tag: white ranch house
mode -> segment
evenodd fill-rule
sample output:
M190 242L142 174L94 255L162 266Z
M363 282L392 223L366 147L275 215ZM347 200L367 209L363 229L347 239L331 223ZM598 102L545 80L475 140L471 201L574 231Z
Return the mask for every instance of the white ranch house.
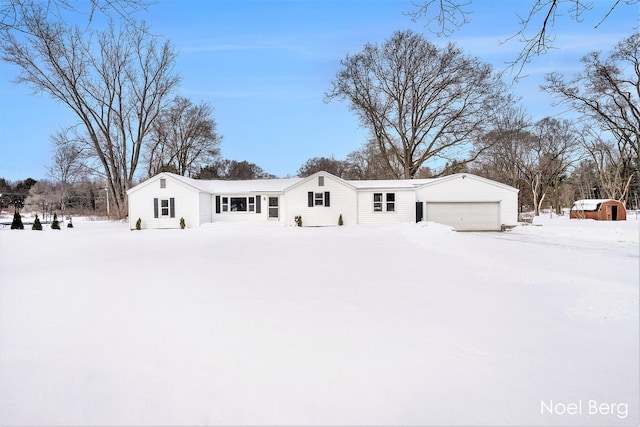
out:
M460 231L490 231L517 224L517 189L504 184L467 173L462 173L434 179L392 180L344 180L326 172L319 172L306 178L270 179L230 181L222 180L197 180L170 173L163 172L128 190L130 226L133 230L139 218L142 228L179 228L180 219L184 218L187 227L197 227L203 224L224 221L272 221L287 225L295 225L295 216L302 216L303 226L336 226L341 214L345 225L362 224L386 224L431 221L449 225Z

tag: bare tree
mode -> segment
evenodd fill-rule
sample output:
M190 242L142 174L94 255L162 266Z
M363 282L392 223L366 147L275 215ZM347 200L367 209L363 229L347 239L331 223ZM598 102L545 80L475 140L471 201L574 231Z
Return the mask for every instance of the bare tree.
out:
M100 14L115 18L119 18L130 24L137 25L132 15L141 10L146 10L150 2L146 0L90 0L83 2L68 0L3 0L0 4L0 31L10 31L31 34L30 22L33 18L33 13L39 10L44 11L49 19L65 23L67 12L77 15L85 15L87 19L87 25L91 23L96 14Z
M569 82L565 82L564 76L558 73L548 74L543 89L552 94L562 103L568 104L587 119L593 121L603 132L608 132L624 147L629 147L635 157L639 157L640 125L640 33L636 33L618 43L608 57L603 59L599 52L593 52L583 57L584 71Z
M379 150L389 169L393 171L393 162L401 164L402 178L413 178L424 163L431 159L462 160L468 154L471 141L484 132L488 123L501 107L509 103L504 85L492 72L491 66L473 57L467 56L452 43L440 49L422 36L409 31L397 32L381 46L367 44L362 52L345 58L341 63L343 67L338 73L331 89L326 95L327 100L338 98L348 101L352 110L357 114L362 124L370 130Z
M276 177L266 172L262 168L255 164L247 161L240 161L224 159L220 159L202 169L193 177L197 179L212 179L235 180L268 179Z
M348 167L346 178L351 179L399 179L403 177L403 169L396 159L383 156L375 139L371 139L359 149L352 152L347 155L346 160Z
M75 113L84 129L84 144L99 161L112 197L112 202L120 218L127 214L126 191L132 186L144 141L163 106L168 95L180 81L173 69L175 52L168 42L161 43L149 35L144 26L129 26L117 31L112 24L108 30L97 33L84 31L77 27L67 27L62 24L48 21L44 10L33 12L32 20L24 22L28 35L18 38L7 32L2 32L3 59L17 66L21 70L16 82L29 85L38 93L44 93L59 101Z
M473 171L480 175L512 186L521 190L518 195L520 206L525 205L533 206L528 185L526 184L522 171L518 166L526 151L531 145L533 136L530 132L533 124L525 109L517 107L510 107L504 110L491 129L474 142L480 154L473 164Z
M603 139L601 135L593 129L586 127L582 133L581 142L589 157L596 174L598 192L600 196L617 200L626 203L629 193L630 187L635 177L637 180L638 172L637 156L634 162L634 156L628 144L621 141L617 142Z
M302 177L307 177L317 172L322 171L328 172L341 178L345 178L349 167L348 162L342 160L338 160L332 157L331 158L323 157L315 157L308 160L297 170L297 176Z
M561 102L569 105L580 114L586 124L582 143L597 167L599 183L605 195L624 202L627 198L632 184L640 181L640 156L639 152L640 130L640 34L636 33L620 41L613 49L607 57L602 58L599 52L591 52L583 58L584 70L567 83L560 73L548 74L543 89L552 94Z
M559 211L563 194L561 187L568 176L570 168L579 158L579 139L569 121L546 118L533 124L523 109L513 108L499 121L499 125L484 135L477 143L488 147L478 158L473 167L473 171L481 175L510 185L520 190L519 199L520 205L530 205L537 215L544 200L550 198Z
M51 137L51 139L55 147L52 162L48 169L48 176L58 183L60 191L60 204L63 215L65 211L66 203L70 195L71 187L86 174L86 169L84 163L84 159L86 156L86 149L78 139L70 138L69 134L71 130L67 129L59 132Z
M561 121L550 118L545 118L535 124L531 131L531 137L527 139L527 143L517 159L516 164L522 176L528 185L531 193L535 215L539 215L542 204L547 195L558 190L561 179L567 174L570 167L578 158L577 154L578 140L576 133L567 120Z
M188 99L176 96L171 103L160 115L153 125L153 131L148 144L146 159L148 166L148 175L152 176L164 169L172 170L181 175L192 176L197 170L213 161L220 153L219 147L222 137L216 133L217 124L212 117L213 108L207 103L195 105Z
M592 1L576 0L536 0L531 2L531 6L526 14L517 16L519 30L505 41L516 39L522 43L522 48L513 61L508 62L508 69L516 69L515 79L519 78L525 65L530 62L532 58L542 55L554 47L556 37L551 34L557 19L566 17L580 23L584 15L593 9ZM472 12L471 8L472 0L424 0L413 3L413 8L408 14L415 22L425 19L427 28L439 36L448 36L461 27L471 21ZM636 5L640 0L609 0L610 7L594 27L597 28L607 19L614 9L622 5Z

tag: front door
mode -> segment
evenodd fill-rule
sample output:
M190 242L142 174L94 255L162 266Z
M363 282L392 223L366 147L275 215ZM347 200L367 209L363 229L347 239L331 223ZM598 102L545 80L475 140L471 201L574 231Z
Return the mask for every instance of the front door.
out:
M416 202L416 223L422 221L423 219L423 202Z
M611 219L612 221L616 221L618 220L617 216L618 211L617 206L613 206L612 204L611 209Z
M271 219L278 219L279 217L279 199L276 195L275 197L271 196L269 197L268 218Z

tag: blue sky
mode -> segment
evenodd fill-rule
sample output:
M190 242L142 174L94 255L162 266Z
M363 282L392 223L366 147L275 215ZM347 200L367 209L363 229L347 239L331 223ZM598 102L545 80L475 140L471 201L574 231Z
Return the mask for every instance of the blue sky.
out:
M183 79L177 93L198 103L207 102L213 106L219 133L223 135L222 154L226 158L252 161L268 172L281 177L294 174L308 158L320 156L343 158L350 152L360 148L368 136L345 102L335 101L325 104L323 99L345 55L359 52L367 42L382 43L396 30L410 29L422 33L437 45L455 41L469 54L474 55L502 70L506 61L514 59L520 46L516 41L500 44L518 29L517 11L524 15L531 1L495 0L475 0L470 7L472 21L448 38L439 38L425 27L425 21L415 23L405 14L412 9L411 0L255 0L235 1L160 0L140 15L151 27L152 31L168 38L179 52L176 67ZM0 63L0 176L12 180L45 178L52 151L50 136L60 129L77 123L75 117L63 106L44 95L33 95L29 87L12 83L17 70L5 63ZM557 70L571 76L582 69L579 58L591 50L609 50L616 42L637 30L639 6L619 6L597 30L593 28L613 3L608 0L594 0L595 7L580 24L561 16L554 28L557 49L532 61L524 71L529 76L513 86L512 90L534 119L560 113L565 109L552 106L553 99L538 89L545 73Z

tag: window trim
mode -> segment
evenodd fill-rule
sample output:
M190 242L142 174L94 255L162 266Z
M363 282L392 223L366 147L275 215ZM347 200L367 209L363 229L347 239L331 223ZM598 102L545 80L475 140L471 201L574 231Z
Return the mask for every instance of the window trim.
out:
M228 194L226 195L222 195L216 196L216 213L223 214L261 214L261 195L242 195ZM244 209L234 209L234 207L244 207Z
M170 206L169 199L160 199L159 202L160 203L159 210L159 217L163 218L164 217L169 217L170 211Z
M375 213L382 212L395 213L396 211L395 207L397 202L396 197L396 192L373 192L373 212Z

